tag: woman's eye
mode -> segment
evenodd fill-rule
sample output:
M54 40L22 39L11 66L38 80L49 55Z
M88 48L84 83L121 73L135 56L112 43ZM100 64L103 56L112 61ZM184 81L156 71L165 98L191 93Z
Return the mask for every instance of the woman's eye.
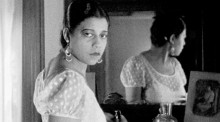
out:
M83 34L87 37L93 37L93 34L91 33L85 33Z
M86 31L83 31L82 34L86 37L90 38L94 36L94 34L90 32Z
M105 39L109 36L107 34L101 34L101 38Z

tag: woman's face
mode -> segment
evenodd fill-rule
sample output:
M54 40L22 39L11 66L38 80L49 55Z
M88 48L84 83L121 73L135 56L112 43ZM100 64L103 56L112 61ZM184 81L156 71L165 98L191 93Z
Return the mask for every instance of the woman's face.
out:
M70 34L70 47L73 55L80 61L84 63L89 65L93 65L96 64L103 54L107 43L108 27L108 23L106 19L105 18L101 18L91 17L92 18L88 18L83 21L78 25L73 33L74 34Z
M181 54L181 53L184 47L185 43L186 33L186 29L184 29L182 33L176 38L174 45L175 50L175 54L173 55L178 56Z

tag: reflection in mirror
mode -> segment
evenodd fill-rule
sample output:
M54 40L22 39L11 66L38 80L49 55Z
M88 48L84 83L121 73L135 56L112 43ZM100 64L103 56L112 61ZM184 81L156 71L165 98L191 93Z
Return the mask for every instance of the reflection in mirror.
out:
M157 13L150 29L150 33L151 47L149 50L141 52L137 55L130 57L126 61L123 66L120 76L121 81L125 87L126 99L128 103L133 104L158 104L169 103L180 104L180 101L186 101L186 92L184 87L186 83L186 77L180 62L175 58L180 55L185 44L186 32L186 25L182 17L170 13Z
M186 100L184 86L186 83L186 79L182 70L180 64L177 60L172 58L172 62L166 68L171 69L171 72L167 72L167 70L159 70L153 67L159 63L153 60L159 57L148 56L149 62L145 59L144 52L142 57L140 56L136 57L128 61L131 56L136 56L143 52L150 50L155 53L167 51L166 56L169 54L172 45L168 42L175 40L169 40L172 35L167 35L168 40L161 40L167 42L163 48L158 48L153 50L151 47L152 45L150 36L151 36L150 28L151 28L155 13L151 11L146 11L144 12L136 12L128 16L111 16L111 25L109 35L108 48L106 54L106 80L105 89L106 96L101 105L105 111L121 110L122 113L126 116L128 120L133 121L140 120L144 118L148 120L155 118L158 113L158 102L151 103L146 100L143 96L150 97L151 100L155 98L158 99L159 96L155 97L158 89L160 91L160 95L167 96L162 98L165 102L166 98L177 95L172 90L176 91L176 87L171 90L168 89L172 84L178 85L179 82L181 86L178 91L180 95L179 98L184 101ZM154 91L154 94L148 94L142 91L145 87L146 82L142 84L134 83L124 83L122 86L122 81L129 82L133 80L142 79L141 81L152 81L152 79L148 79L144 74L150 73L142 70L147 67L143 65L149 65L150 61L157 64L152 64L151 69L157 74L152 74L157 78L158 74L165 74L164 78L170 77L170 79L175 79L174 70L172 69L178 70L177 74L179 79L177 84L174 80L169 84L164 83L164 88L159 82L158 85L152 86L152 84L147 85L147 88L152 88L148 90ZM184 106L172 106L174 115L179 121L183 120L184 110ZM173 22L173 20L168 22L165 18L164 21L169 23L167 25L159 26L161 28L155 28L161 32L168 31L169 27L172 28L172 26L166 26ZM177 34L181 34L185 40L185 24L179 19L176 21L180 22L181 31ZM120 74L123 69L125 73L121 76ZM126 105L121 103L120 101L125 101ZM135 114L139 113L139 119ZM149 55L154 53L148 53L145 55ZM178 68L169 68L171 67L175 67L178 66ZM133 93L129 96L127 94ZM163 78L158 80L164 80ZM159 29L163 28L164 30ZM178 35L175 37L179 37ZM132 62L136 61L136 63ZM137 63L142 62L139 64Z

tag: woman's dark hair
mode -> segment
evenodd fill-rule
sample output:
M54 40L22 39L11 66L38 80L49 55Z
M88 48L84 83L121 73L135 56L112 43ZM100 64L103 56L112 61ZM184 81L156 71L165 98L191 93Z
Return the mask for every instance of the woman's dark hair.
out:
M69 32L69 33L73 33L75 29L80 23L86 19L91 17L104 18L107 20L108 24L110 24L109 16L108 15L106 11L102 8L98 2L91 0L72 0L68 6L64 16L63 23L64 28L68 28ZM67 44L63 36L63 32L61 30L61 39L60 39L62 47L64 48L68 45Z
M164 14L162 14L156 13L156 16L154 17L154 21L152 25L150 30L151 32L151 41L154 46L159 47L163 46L164 45L168 42L171 35L174 34L174 36L178 37L183 31L186 27L185 23L182 18L182 17L174 15Z

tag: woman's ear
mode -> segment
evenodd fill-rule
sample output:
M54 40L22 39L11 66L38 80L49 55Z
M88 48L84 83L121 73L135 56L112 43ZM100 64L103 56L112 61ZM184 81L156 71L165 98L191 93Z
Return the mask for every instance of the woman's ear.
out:
M68 28L64 28L63 31L63 36L66 41L70 39L69 36L69 29Z
M174 34L172 34L169 39L169 42L173 45L176 38Z

